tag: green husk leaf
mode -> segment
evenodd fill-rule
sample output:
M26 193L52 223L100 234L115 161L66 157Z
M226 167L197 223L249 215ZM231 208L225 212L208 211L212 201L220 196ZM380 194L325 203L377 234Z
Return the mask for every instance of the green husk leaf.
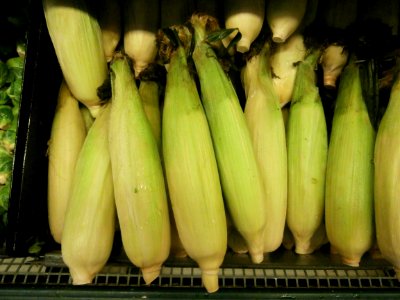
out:
M239 34L238 28L231 28L229 29L223 29L212 32L208 34L206 38L206 42L211 43L223 40L224 39L229 36L229 35L235 31L238 31Z

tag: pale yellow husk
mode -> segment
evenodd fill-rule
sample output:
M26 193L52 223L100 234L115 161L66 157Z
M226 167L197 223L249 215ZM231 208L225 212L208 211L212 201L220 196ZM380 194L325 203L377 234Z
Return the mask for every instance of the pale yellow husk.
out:
M399 234L400 230L400 219L398 214L400 207L400 187L399 183L400 175L400 118L399 114L400 104L400 81L398 77L392 88L389 103L379 126L376 139L374 159L375 165L374 190L375 198L375 213L376 233L377 241L380 251L385 259L389 261L395 268L397 277L400 278L400 238Z
M370 249L374 241L373 181L374 175L373 157L375 138L375 132L370 120L369 115L362 94L358 65L351 63L345 69L341 78L333 119L328 156L326 182L325 218L327 234L330 243L342 258L343 263L352 266L358 266L363 254Z
M108 148L108 132L110 105L107 105L99 114L88 133L81 150L76 164L71 193L67 208L61 243L61 248L63 261L68 267L72 277L73 284L78 285L91 283L96 274L101 271L106 264L112 250L115 228L115 222L116 218L114 196L110 159Z
M287 154L285 128L284 121L278 97L274 90L269 61L270 47L267 43L263 48L260 53L248 60L245 67L242 72L243 84L246 96L245 113L246 121L250 132L258 166L260 170L265 190L265 213L266 223L264 235L264 252L273 252L281 245L282 241L286 218L287 202Z
M295 78L297 70L296 63L304 59L306 52L304 44L304 39L302 35L298 33L291 36L285 43L281 43L276 46L271 55L271 65L274 77L273 78L273 85L280 99L281 107L287 105L292 99Z
M101 29L97 20L89 10L84 0L43 0L43 6L47 26L54 49L63 74L66 82L72 94L90 109L93 116L97 116L102 102L97 93L97 89L102 86L108 76L107 64L104 52Z
M259 263L263 260L265 217L264 199L265 193L261 175L257 163L250 133L234 87L221 66L209 44L204 41L206 35L205 28L217 22L213 17L193 15L191 19L195 34L195 48L193 52L193 58L199 78L203 103L211 133L221 181L225 202L236 228L246 241L251 258L254 263Z
M216 292L218 288L218 273L227 249L227 229L224 206L220 181L210 132L205 113L201 104L196 85L189 72L186 60L186 54L181 46L172 56L169 66L164 102L162 125L163 130L162 145L170 199L179 237L186 252L200 267L202 274L202 281L208 292Z
M307 0L267 0L266 16L266 20L272 32L272 40L277 43L284 43L299 27L306 12L307 4Z
M160 156L155 138L144 110L142 100L138 91L127 56L113 58L111 65L112 106L110 116L109 143L112 171L115 193L115 200L124 250L130 261L136 266L140 268L146 284L150 284L159 275L162 265L169 255L170 245L170 228L166 190Z
M53 119L49 143L48 154L49 163L48 168L48 213L50 230L53 237L57 243L61 243L61 239L64 225L64 220L68 202L71 192L76 162L86 136L86 127L79 106L79 102L73 97L64 81L63 81L60 87L58 97L56 111Z
M314 52L303 61L298 67L290 109L287 130L288 164L288 199L287 224L294 238L296 254L311 254L315 249L312 239L323 221L324 215L325 176L328 146L327 129L324 111L316 82L315 66L319 57L319 52Z
M225 28L229 29L233 29L237 28L241 35L241 38L236 45L236 50L241 53L248 52L252 43L260 33L263 25L265 12L265 0L251 0L249 1L233 0L224 1L224 10ZM223 40L224 45L227 47L238 31L233 31L228 37Z

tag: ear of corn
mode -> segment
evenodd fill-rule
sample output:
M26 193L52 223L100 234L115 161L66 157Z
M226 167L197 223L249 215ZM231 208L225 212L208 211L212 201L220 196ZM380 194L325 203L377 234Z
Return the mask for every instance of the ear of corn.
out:
M297 69L296 63L304 59L306 52L303 35L296 33L289 38L286 42L277 44L270 56L270 60L273 73L273 85L279 97L282 108L293 99L292 98Z
M114 193L108 144L108 130L110 105L106 105L99 114L88 133L81 150L76 164L71 193L67 208L61 243L62 257L72 276L73 284L78 285L91 283L95 275L103 269L110 255L113 243L115 227L115 214Z
M136 77L151 63L155 60L157 54L156 37L156 33L160 24L159 18L160 10L160 1L156 0L126 0L123 7L124 13L124 48L125 52L133 61L135 76Z
M224 1L225 28L237 28L241 34L241 38L238 42L236 46L237 51L241 53L248 52L252 43L260 33L263 26L265 11L265 0L247 0L249 1L234 0ZM228 38L224 39L225 46L228 46L230 42L238 32L234 31Z
M263 47L260 53L250 58L247 62L243 72L243 83L246 95L245 114L247 124L249 128L258 165L259 166L266 194L265 197L265 213L266 223L264 237L264 252L271 252L277 249L281 245L282 241L286 218L287 200L287 157L285 127L279 99L273 88L272 78L269 61L270 46L267 42Z
M110 119L109 144L115 194L115 200L124 249L126 254L132 263L141 269L145 282L149 284L158 277L162 265L169 255L170 243L170 231L166 191L160 156L155 138L144 110L141 98L127 57L117 57L112 60L111 66L112 104Z
M399 183L400 173L400 114L400 78L397 74L397 79L392 87L388 106L380 123L377 134L376 139L374 159L375 163L375 171L374 182L376 235L379 248L384 258L394 265L396 272L396 276L400 279L400 235L399 237L400 223L399 213L400 205L400 187Z
M266 19L271 29L272 33L272 40L277 43L284 43L299 27L306 12L307 4L307 0L270 0L267 2L266 15Z
M249 130L234 87L219 63L214 51L205 40L206 34L205 28L217 28L215 19L208 16L193 15L190 21L194 28L195 46L193 53L193 58L199 78L203 103L212 136L224 197L234 224L247 243L252 261L259 264L263 259L265 218L264 201L265 194L260 172L258 168Z
M84 0L43 0L43 7L47 26L55 51L56 55L66 82L72 94L90 109L93 116L96 116L101 105L101 101L97 94L97 89L103 84L107 77L107 64L103 48L102 35L98 22L89 11Z
M316 81L315 66L319 57L319 51L313 51L304 61L299 63L294 86L293 97L290 108L287 130L288 164L288 199L287 224L294 238L296 254L308 254L315 250L312 246L311 239L322 222L324 215L324 204L325 176L328 144L327 137L327 130L324 112Z
M81 148L86 136L86 127L79 108L79 103L71 94L64 81L62 82L58 96L58 101L52 125L48 151L49 164L48 169L48 213L50 230L53 237L57 243L61 243L62 232L64 225L64 219L68 201L70 197L75 166Z
M370 121L367 109L363 99L358 65L351 63L345 69L341 78L333 119L327 165L326 192L326 203L325 212L326 228L329 241L342 258L343 263L352 266L358 266L362 255L372 246L374 234L373 205L373 157L375 133Z
M211 136L207 121L194 80L191 76L187 63L185 50L183 46L179 46L170 56L170 60L165 93L163 113L163 154L170 198L175 221L180 239L188 255L197 262L201 270L203 283L208 292L214 292L218 290L218 272L224 258L227 247L227 229L221 188ZM164 43L169 44L169 39L164 37ZM181 27L179 31L184 32L185 28Z

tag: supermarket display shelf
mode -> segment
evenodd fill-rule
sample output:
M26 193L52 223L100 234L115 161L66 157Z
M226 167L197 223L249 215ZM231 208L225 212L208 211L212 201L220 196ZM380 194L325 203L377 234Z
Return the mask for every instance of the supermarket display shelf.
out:
M302 299L339 297L344 298L382 298L387 299L400 297L400 284L395 275L393 268L383 260L366 257L358 268L343 266L337 258L319 252L312 255L300 256L288 251L283 250L266 257L262 265L250 265L247 256L228 253L219 274L220 291L214 294L207 294L201 283L201 272L189 258L174 258L167 261L161 271L160 275L150 286L146 286L139 270L124 258L111 260L107 265L94 279L92 284L84 286L73 286L68 269L63 263L59 252L55 251L40 257L0 257L0 298L11 298L37 297L41 299L45 298L60 297L86 299L106 299L142 298L181 299L195 298L244 299L249 297L253 299L284 297Z

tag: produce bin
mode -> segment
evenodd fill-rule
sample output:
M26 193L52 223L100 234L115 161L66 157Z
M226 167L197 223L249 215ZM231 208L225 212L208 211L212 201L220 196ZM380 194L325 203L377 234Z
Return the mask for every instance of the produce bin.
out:
M62 261L60 247L51 238L47 217L47 145L59 87L62 78L61 73L48 33L40 1L31 1L30 26L28 34L25 71L15 154L10 204L8 216L9 221L6 248L0 255L0 299L13 299L35 298L118 299L146 298L159 299L181 299L198 298L221 299L262 299L285 298L297 299L330 298L382 298L387 299L400 297L400 285L393 268L388 262L367 252L358 268L343 265L338 257L331 255L328 246L324 246L314 254L306 255L298 255L283 248L265 256L264 261L258 265L252 264L248 255L228 252L219 273L219 292L207 294L202 284L200 270L190 258L169 258L162 268L160 275L150 286L146 286L138 268L132 265L121 250L121 237L116 237L112 254L107 265L95 278L92 284L81 286L73 286L68 269Z

